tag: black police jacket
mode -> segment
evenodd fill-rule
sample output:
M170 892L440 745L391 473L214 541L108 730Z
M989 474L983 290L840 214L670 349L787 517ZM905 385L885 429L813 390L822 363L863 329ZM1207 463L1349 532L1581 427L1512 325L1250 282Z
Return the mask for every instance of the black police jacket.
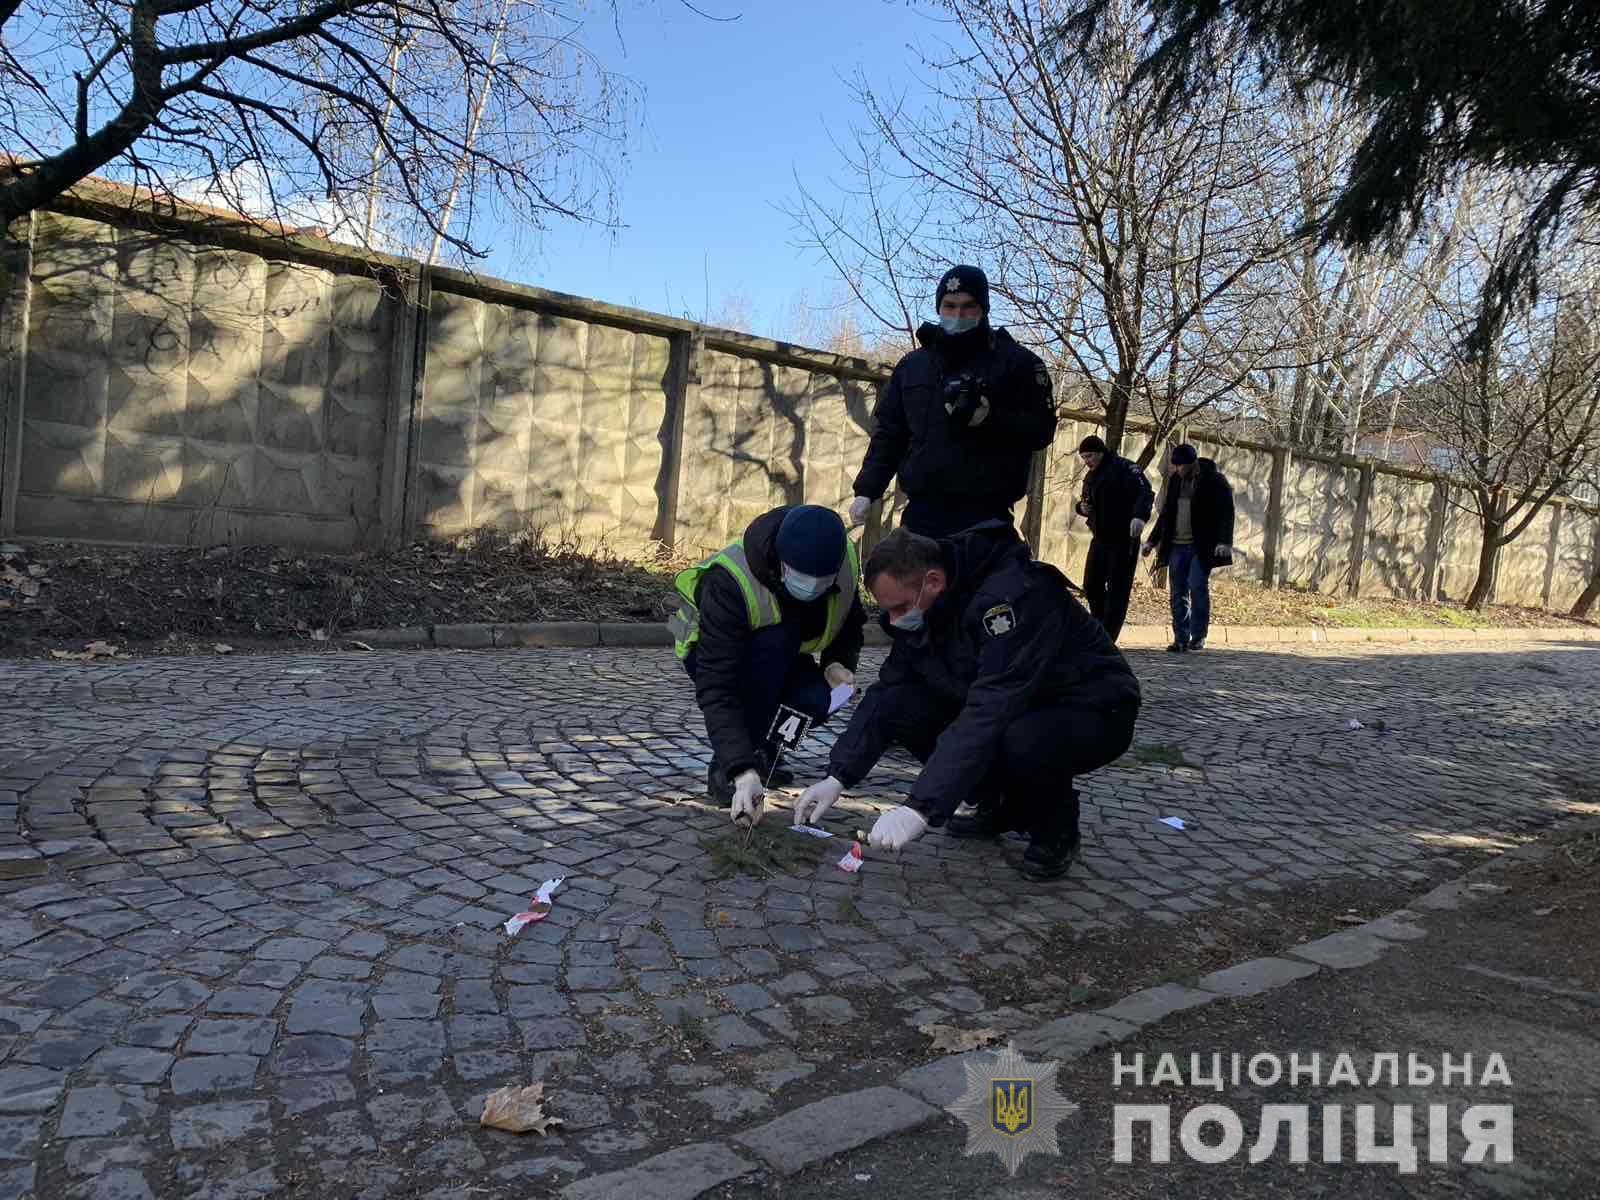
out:
M1133 462L1123 457L1106 454L1098 468L1087 476L1078 510L1086 519L1094 537L1132 539L1131 523L1134 518L1150 521L1154 499L1153 490L1144 472Z
M741 673L744 647L752 635L747 604L739 583L724 568L714 567L701 578L696 596L700 617L694 676L696 700L702 712L715 757L732 776L757 766L757 747L751 740L741 701ZM819 636L825 630L827 610L826 598L808 602L797 601L784 587L775 546L778 530L790 507L779 507L755 519L746 529L742 540L753 573L777 596L785 624L794 623L802 642ZM859 662L866 616L858 595L838 636L822 651L822 664L838 662L854 672Z
M1100 625L1071 593L1066 578L1055 567L1035 561L1010 525L995 520L941 541L951 582L929 609L924 629L912 635L884 624L894 642L889 657L830 756L829 774L851 787L873 768L881 739L869 728L893 703L894 689L911 686L959 706L959 714L942 732L907 801L935 826L941 825L989 772L1007 728L1026 711L1068 703L1113 705L1140 700L1140 688L1131 668Z
M896 476L908 498L962 498L976 502L992 500L1007 508L1027 494L1032 454L1051 445L1057 423L1048 371L1039 356L1019 345L1005 329L982 328L951 338L935 323L924 323L917 332L921 347L902 358L885 386L874 411L874 428L861 470L854 481L854 494L878 499ZM944 382L968 373L990 402L989 415L976 427L954 425L944 407Z

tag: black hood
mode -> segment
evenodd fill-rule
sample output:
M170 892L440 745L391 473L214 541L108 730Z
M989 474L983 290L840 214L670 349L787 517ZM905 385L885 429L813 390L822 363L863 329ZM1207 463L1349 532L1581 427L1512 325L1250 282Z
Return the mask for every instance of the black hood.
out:
M745 530L743 540L746 556L756 577L769 588L783 596L787 595L782 584L781 565L776 550L776 538L784 518L791 510L791 505L771 510L752 521Z

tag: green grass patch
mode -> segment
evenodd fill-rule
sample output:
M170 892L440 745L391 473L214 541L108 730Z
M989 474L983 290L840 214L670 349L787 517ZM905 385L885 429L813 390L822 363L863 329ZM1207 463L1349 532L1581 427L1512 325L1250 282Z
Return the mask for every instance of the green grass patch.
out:
M840 922L857 926L864 929L871 929L871 923L858 907L853 897L847 895L837 903L837 917Z
M702 1048L709 1045L709 1038L706 1032L703 1019L699 1015L685 1013L680 1019L678 1027L681 1036L685 1044L693 1048Z
M743 833L731 827L727 833L699 837L698 843L710 858L718 878L726 879L741 874L762 878L783 874L811 873L822 860L826 851L820 840L768 823L756 826L747 845L742 844Z
M1198 769L1198 765L1186 759L1182 747L1175 744L1136 744L1130 749L1125 757L1127 761L1143 765L1156 765L1174 768L1188 767Z

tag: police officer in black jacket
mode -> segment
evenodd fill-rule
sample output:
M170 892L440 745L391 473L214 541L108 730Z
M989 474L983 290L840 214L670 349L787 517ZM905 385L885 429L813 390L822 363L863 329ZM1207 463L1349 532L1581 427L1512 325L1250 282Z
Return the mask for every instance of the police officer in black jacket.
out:
M1092 434L1081 441L1078 453L1088 471L1077 511L1088 523L1092 535L1084 574L1084 589L1090 609L1114 642L1119 636L1127 615L1138 554L1139 539L1153 509L1154 492L1143 471L1132 461L1110 453L1102 439Z
M1057 429L1050 379L1041 358L1018 344L1006 330L989 326L989 287L985 274L974 266L956 266L942 276L935 294L939 323L923 323L916 335L921 346L898 363L874 410L874 428L849 511L853 522L863 522L873 502L883 496L896 475L908 499L902 526L929 536L942 536L990 519L1012 520L1012 506L1026 494L1033 453L1049 446Z
M932 540L903 529L888 535L870 554L862 574L884 612L882 620L894 643L888 659L829 757L829 777L805 790L795 808L797 821L818 820L846 789L866 776L890 744L901 744L925 764L906 803L880 816L868 837L872 846L896 850L934 826L958 836L993 836L1017 828L1031 835L1021 870L1031 879L1052 879L1064 875L1079 846L1078 799L1072 779L1114 761L1129 748L1140 703L1140 688L1130 667L1099 625L1070 593L1065 577L1052 566L1034 561L1015 531L1003 522L989 522L945 540ZM966 818L952 816L963 801L999 798Z
M753 520L739 540L675 577L677 612L668 622L677 653L692 679L713 750L707 788L714 801L730 805L730 815L758 821L766 783L787 782L773 770L776 749L767 738L781 703L820 723L827 719L831 687L853 683L866 621L859 593L860 561L838 514L820 505L780 506Z

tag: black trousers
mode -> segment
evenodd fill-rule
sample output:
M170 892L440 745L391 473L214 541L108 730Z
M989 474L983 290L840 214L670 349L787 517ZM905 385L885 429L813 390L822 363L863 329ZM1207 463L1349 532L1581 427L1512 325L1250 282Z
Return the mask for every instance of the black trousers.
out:
M752 746L773 748L766 738L781 703L812 717L813 729L827 721L831 690L816 659L800 652L801 637L795 625L784 623L757 631L746 641L740 667L740 704ZM698 667L697 654L692 649L683 662L688 675L694 679Z
M1074 778L1106 766L1123 755L1131 745L1139 704L1134 699L1108 706L1089 702L1069 702L1042 706L1024 713L1005 731L991 771L985 779L973 781L970 795L958 799L980 805L999 804L1005 824L1031 834L1056 836L1078 832L1079 800L1073 785ZM881 747L896 743L925 764L960 709L907 684L886 689L880 686L872 723Z
M995 498L933 497L909 498L901 518L900 526L914 533L933 538L947 537L980 523L992 520L1013 521L1012 507Z
M1083 585L1091 614L1100 622L1110 638L1115 641L1120 634L1126 619L1138 557L1138 540L1127 536L1094 537L1089 547Z

